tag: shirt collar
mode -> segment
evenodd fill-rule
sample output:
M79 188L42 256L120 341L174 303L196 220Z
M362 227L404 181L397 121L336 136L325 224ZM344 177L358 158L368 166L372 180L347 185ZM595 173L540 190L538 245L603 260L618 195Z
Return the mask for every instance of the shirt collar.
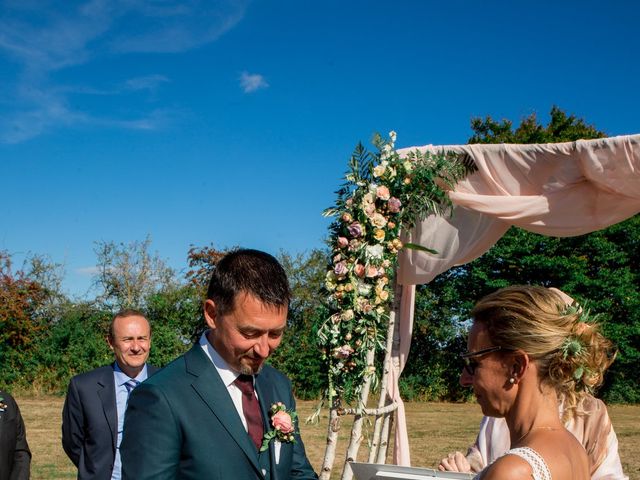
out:
M121 386L131 379L128 375L123 372L116 361L113 365L115 385ZM138 381L138 382L142 382L147 379L148 375L147 370L147 364L145 364L140 372L134 379Z
M218 372L225 386L229 387L236 379L241 374L231 368L210 343L207 337L208 329L201 336L199 343L207 357L210 359Z

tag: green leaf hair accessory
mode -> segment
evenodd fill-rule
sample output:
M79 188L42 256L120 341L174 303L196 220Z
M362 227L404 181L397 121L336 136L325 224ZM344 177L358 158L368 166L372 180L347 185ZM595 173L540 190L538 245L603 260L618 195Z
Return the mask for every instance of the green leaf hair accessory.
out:
M576 381L578 381L582 379L583 375L585 370L583 366L579 366L574 372L573 376Z
M566 360L570 357L576 357L581 355L584 349L583 345L578 338L572 336L566 338L561 347L561 351L563 352L563 359Z

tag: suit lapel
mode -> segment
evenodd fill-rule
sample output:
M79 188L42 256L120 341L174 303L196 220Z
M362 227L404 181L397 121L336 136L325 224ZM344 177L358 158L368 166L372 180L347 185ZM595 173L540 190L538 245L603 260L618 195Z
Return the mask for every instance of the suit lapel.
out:
M209 408L253 465L257 472L261 471L258 461L258 454L254 445L246 431L230 396L216 369L204 353L201 346L197 344L185 355L187 372L195 377L192 383L192 387Z
M274 385L267 379L265 373L256 375L256 390L258 397L263 419L264 431L266 433L271 429L271 425L269 413L271 406L278 401L276 394ZM266 465L267 469L270 473L270 480L278 480L277 469L277 465L275 459L275 441L270 441L268 451L260 454L260 462L270 462L270 466Z
M97 381L97 393L100 399L105 417L111 431L113 447L115 450L117 438L117 413L115 393L115 385L113 371L112 367L107 367L103 376Z

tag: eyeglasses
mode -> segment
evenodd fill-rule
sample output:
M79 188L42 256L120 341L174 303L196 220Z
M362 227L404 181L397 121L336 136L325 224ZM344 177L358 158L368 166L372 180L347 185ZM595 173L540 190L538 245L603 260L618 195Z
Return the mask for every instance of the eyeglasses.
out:
M495 346L473 352L469 352L461 354L461 357L464 363L463 368L469 375L473 376L477 367L480 363L474 358L477 357L484 356L484 355L504 349L500 346Z

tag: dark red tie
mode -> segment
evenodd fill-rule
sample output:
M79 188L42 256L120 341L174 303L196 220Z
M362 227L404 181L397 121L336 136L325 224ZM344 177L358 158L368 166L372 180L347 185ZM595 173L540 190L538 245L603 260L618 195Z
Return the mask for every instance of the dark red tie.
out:
M263 431L263 422L259 404L254 391L253 376L241 374L233 383L242 391L242 405L244 416L246 420L249 435L259 451L262 443Z

